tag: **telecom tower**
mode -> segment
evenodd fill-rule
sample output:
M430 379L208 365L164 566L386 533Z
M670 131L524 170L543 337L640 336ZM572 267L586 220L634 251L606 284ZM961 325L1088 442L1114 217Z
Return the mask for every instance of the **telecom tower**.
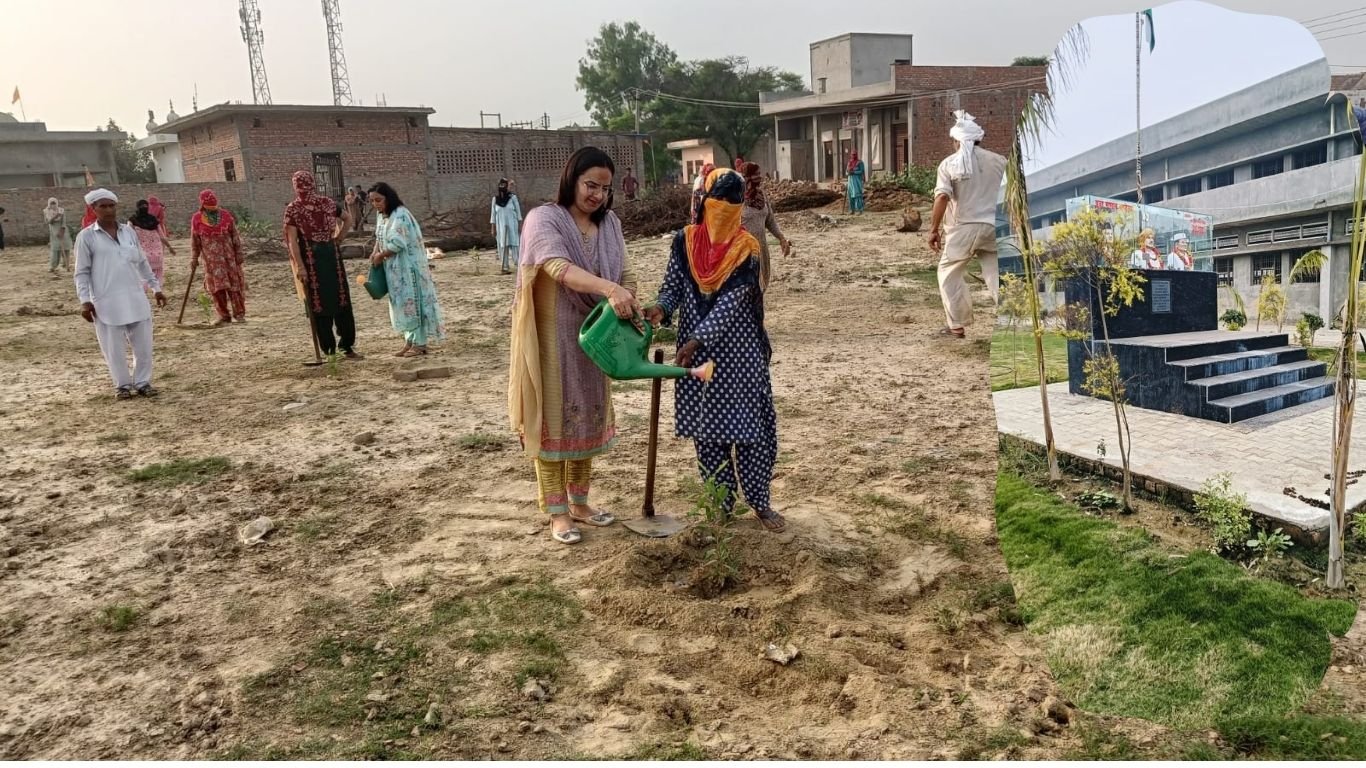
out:
M242 36L248 47L253 93L253 103L267 105L272 103L263 57L263 34L260 27L260 15L257 0L240 0L239 7L240 27Z
M340 15L339 0L322 0L323 11L326 19L327 27L333 98L335 106L350 106L353 102L346 61L341 39L342 25Z

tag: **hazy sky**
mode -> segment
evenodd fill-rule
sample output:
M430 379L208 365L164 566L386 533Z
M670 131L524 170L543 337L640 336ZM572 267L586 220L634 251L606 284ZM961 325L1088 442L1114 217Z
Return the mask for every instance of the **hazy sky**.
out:
M1145 127L1324 56L1326 47L1349 42L1359 48L1366 40L1366 34L1319 43L1306 27L1287 18L1238 12L1192 0L1184 0L1152 9L1156 46L1149 54L1144 41L1142 54L1142 120ZM1081 23L1089 43L1087 56L1064 91L1057 94L1056 131L1030 159L1030 169L1046 166L1100 144L1131 133L1135 127L1135 19L1132 13L1090 18ZM1366 32L1366 8L1310 23L1325 36ZM1307 21L1333 13L1312 11L1301 6L1297 18Z
M922 64L1006 64L1016 55L1049 53L1065 30L1085 18L1136 11L1138 6L1115 0L959 0L951 2L872 0L838 4L813 0L774 2L614 0L523 0L515 4L466 0L341 0L352 89L357 99L373 105L375 94L384 92L390 105L435 107L434 125L479 125L479 111L501 112L505 121L532 120L548 112L553 126L589 120L574 84L579 59L601 23L636 19L686 58L744 54L756 64L788 68L809 77L808 43L849 31L914 33L914 60ZM237 0L42 0L0 0L0 95L20 86L28 119L44 119L52 129L90 129L111 117L141 137L148 107L163 119L170 99L186 115L197 83L200 106L252 98L246 49L238 30ZM319 0L260 0L270 86L275 104L331 102L326 36ZM1209 65L1208 49L1248 67L1268 61L1283 42L1222 33L1217 27L1179 32L1159 20L1155 64L1166 62L1152 77L1180 83L1178 95L1220 90L1212 71L1196 72L1183 65L1182 53ZM1230 0L1225 6L1254 13L1292 12L1299 21L1349 11L1335 27L1331 19L1322 35L1357 35L1323 42L1332 65L1366 65L1366 54L1356 53L1366 41L1366 14L1350 0ZM1104 44L1092 45L1092 62L1110 61ZM1115 90L1131 89L1131 70L1115 77ZM1118 108L1091 111L1117 118L1125 113ZM1132 52L1132 37L1112 48Z

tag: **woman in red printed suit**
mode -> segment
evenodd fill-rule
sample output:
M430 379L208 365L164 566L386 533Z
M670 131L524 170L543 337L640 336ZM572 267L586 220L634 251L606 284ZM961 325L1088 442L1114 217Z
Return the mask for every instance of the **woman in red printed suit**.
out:
M204 289L213 299L219 318L214 325L221 326L235 320L239 323L246 323L245 302L246 284L243 266L243 249L233 216L229 211L219 208L215 193L208 188L199 193L201 206L191 219L192 265L197 265L202 260L204 268Z

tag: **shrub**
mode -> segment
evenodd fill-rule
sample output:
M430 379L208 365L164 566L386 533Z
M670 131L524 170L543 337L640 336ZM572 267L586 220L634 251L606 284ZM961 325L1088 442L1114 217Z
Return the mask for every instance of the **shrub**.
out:
M1206 481L1194 499L1198 518L1211 529L1214 539L1212 551L1216 553L1236 551L1245 547L1251 534L1251 514L1246 510L1247 500L1244 494L1232 492L1230 473L1221 473Z

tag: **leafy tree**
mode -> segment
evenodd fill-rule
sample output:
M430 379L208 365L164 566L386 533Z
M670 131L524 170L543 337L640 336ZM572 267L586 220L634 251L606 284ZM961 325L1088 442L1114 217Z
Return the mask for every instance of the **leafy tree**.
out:
M1049 58L1046 56L1020 56L1011 61L1011 66L1049 66Z
M708 138L732 156L750 154L757 142L772 129L772 120L759 114L758 106L760 93L800 89L804 83L799 75L772 67L752 67L746 57L731 56L726 58L683 62L671 68L663 90L669 95L656 98L662 103L657 108L663 126L678 131L687 131Z
M708 138L732 156L751 152L757 141L771 129L771 120L758 115L759 94L766 91L801 89L801 76L769 67L752 67L746 58L738 56L696 61L680 61L674 52L635 22L603 24L580 63L577 87L584 92L586 106L599 126L615 131L633 131L636 125L635 107L640 113L640 130L648 135L654 151L646 150L645 175L653 183L677 167L677 161L664 147L668 142L687 138Z
M634 89L650 91L661 90L668 70L677 64L676 53L633 20L624 24L611 23L602 25L596 38L590 41L585 58L580 60L576 88L585 93L585 105L598 125L607 127L612 120L628 113L622 101L623 94Z
M129 131L123 140L115 144L114 150L117 175L120 183L156 183L155 167L149 152L134 149L135 138ZM112 132L124 132L112 117L108 121L106 130Z
M1126 410L1126 384L1111 345L1107 320L1143 297L1144 276L1128 266L1129 255L1137 245L1137 238L1127 233L1122 221L1092 209L1084 209L1067 221L1054 227L1047 242L1034 241L1035 256L1046 272L1057 280L1076 280L1086 285L1088 297L1094 297L1099 316L1092 317L1090 303L1069 305L1068 314L1072 319L1062 333L1067 339L1085 343L1086 357L1083 364L1084 388L1090 395L1112 402L1123 473L1122 498L1124 511L1133 511L1132 477L1130 460L1132 441ZM1095 338L1094 329L1098 325L1101 338Z

